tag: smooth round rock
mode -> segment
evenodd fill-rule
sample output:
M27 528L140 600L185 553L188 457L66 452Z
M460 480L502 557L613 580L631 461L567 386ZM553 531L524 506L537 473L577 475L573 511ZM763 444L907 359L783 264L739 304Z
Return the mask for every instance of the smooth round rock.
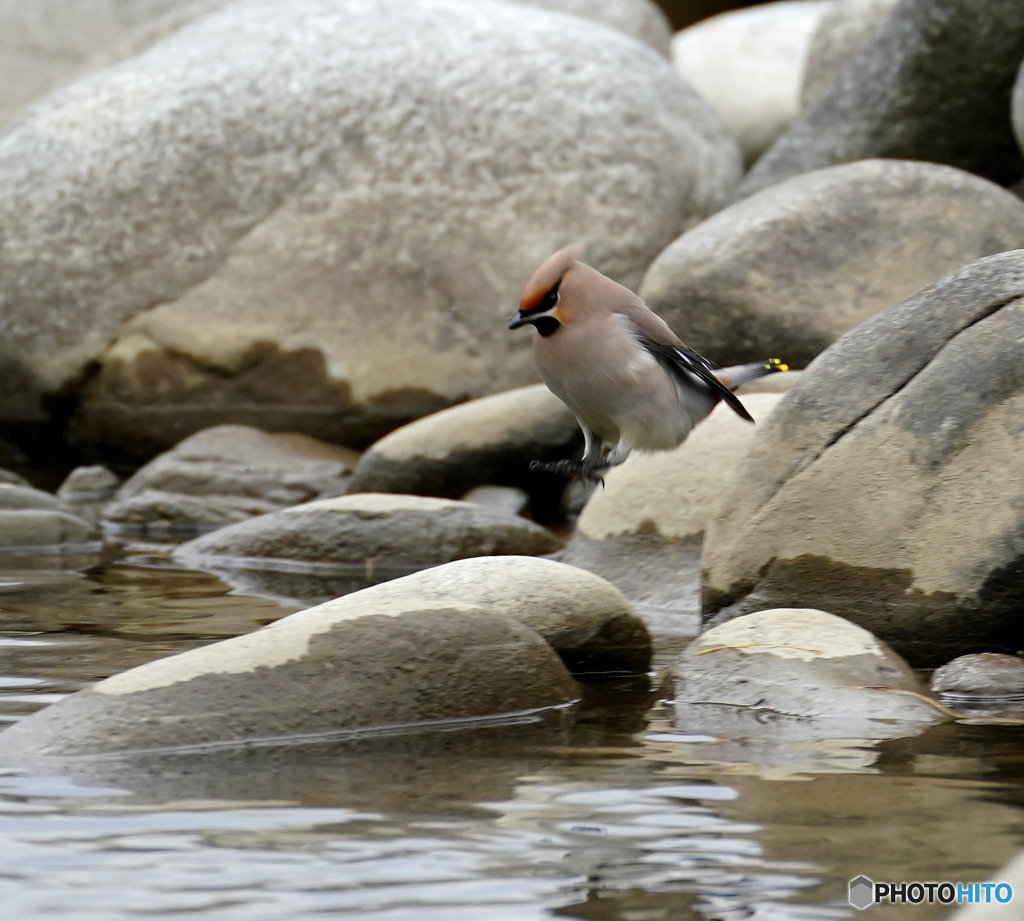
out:
M902 0L885 22L840 71L812 105L754 166L736 194L743 197L797 175L836 164L871 158L918 160L949 164L1005 185L1019 180L1024 164L1008 118L1012 88L1024 53L1024 7L1015 0ZM964 61L984 62L984 66L964 67Z
M305 613L284 618L258 631L145 664L105 680L21 721L5 740L5 756L69 756L290 738L412 729L426 722L501 715L567 704L577 697L577 686L549 645L525 625L489 607L457 602L362 603L357 594L347 599L350 618Z
M874 632L917 666L936 666L964 653L1024 649L1022 555L1018 535L1024 533L1024 434L1017 422L1024 410L1024 372L1018 344L1024 337L1024 250L986 258L942 278L844 335L812 364L758 430L707 531L703 551L705 614L718 620L771 607L823 607Z
M583 446L579 425L572 413L543 385L534 385L479 399L430 415L398 429L371 446L358 461L348 487L349 492L388 492L456 498L476 486L500 481L535 489L539 476L528 469L532 460L551 460L571 456Z
M674 329L686 331L686 342L721 365L773 356L801 368L845 332L941 275L988 255L1024 246L1024 202L992 183L963 171L934 164L888 160L868 160L811 172L766 189L726 209L680 237L653 262L639 293Z
M175 551L174 558L184 563L221 562L244 568L256 561L265 568L269 561L300 561L304 562L391 566L431 566L467 557L512 554L540 555L557 551L562 544L551 532L525 519L459 501L414 496L365 493L310 502L226 527L181 545Z
M50 494L32 487L6 483L0 483L0 510L44 509L67 512L68 509L61 500Z
M671 451L633 455L623 464L606 472L604 488L595 490L580 513L574 533L563 555L563 561L597 573L617 585L647 618L657 618L659 628L672 629L672 615L699 616L700 548L704 532L719 498L731 480L756 429L724 405L719 405L682 445ZM745 397L741 401L759 423L768 416L782 395L759 394Z
M898 655L867 631L839 617L814 609L776 609L749 614L709 630L692 642L671 668L675 691L676 723L682 726L730 726L734 732L745 720L756 734L833 734L837 738L890 736L889 722L916 724L915 728L943 720L941 713L927 703L897 691L923 692L913 671Z
M118 490L114 502L105 508L104 517L111 523L151 529L171 528L200 530L219 527L326 495L333 495L345 491L350 473L358 457L354 451L295 433L274 434L239 425L223 425L196 433L140 469Z
M995 698L1024 695L1024 662L1019 657L992 653L981 653L959 657L939 668L932 675L931 688L934 692L960 697Z
M653 256L684 229L721 206L740 177L740 154L719 118L654 50L594 22L515 4L458 0L237 0L177 31L137 57L90 75L41 102L5 134L0 148L0 222L6 229L0 256L1 421L45 423L47 393L79 398L74 437L145 459L201 428L231 421L363 445L430 411L534 380L528 338L509 335L502 321L515 310L524 281L547 254L570 242L585 241L595 266L633 286Z
M746 162L751 164L795 121L800 111L800 89L808 44L821 18L832 4L816 0L781 0L712 17L677 33L672 42L672 59L676 68L718 112L737 139Z
M0 510L0 547L10 549L29 547L56 547L66 545L79 545L92 542L95 538L95 531L90 523L65 511L53 509L23 508Z
M800 98L802 108L808 108L832 82L839 71L882 26L897 4L899 0L836 0L823 14L811 36L805 59Z
M66 502L92 502L112 498L121 483L120 478L103 465L77 466L66 477L57 492L58 498Z
M412 603L417 600L443 603L454 600L496 608L520 621L545 638L574 674L626 673L639 675L649 670L652 652L650 633L626 597L609 582L579 568L554 561L521 556L483 557L455 561L365 589L357 594L369 604L376 599ZM311 611L346 617L352 595L326 602Z

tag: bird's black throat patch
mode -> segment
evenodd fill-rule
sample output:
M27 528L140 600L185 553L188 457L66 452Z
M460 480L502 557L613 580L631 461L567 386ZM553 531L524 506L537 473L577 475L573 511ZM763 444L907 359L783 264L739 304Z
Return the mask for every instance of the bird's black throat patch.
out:
M545 338L549 337L559 330L562 324L553 317L548 316L540 317L532 322L541 336Z

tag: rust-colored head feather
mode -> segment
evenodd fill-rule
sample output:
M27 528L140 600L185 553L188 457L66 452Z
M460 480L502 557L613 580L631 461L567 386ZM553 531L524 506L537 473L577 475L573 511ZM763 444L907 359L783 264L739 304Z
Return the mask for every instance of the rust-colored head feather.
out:
M536 271L526 286L520 302L520 310L525 313L537 307L544 295L555 285L582 254L585 248L583 244L574 244L556 252L546 259Z

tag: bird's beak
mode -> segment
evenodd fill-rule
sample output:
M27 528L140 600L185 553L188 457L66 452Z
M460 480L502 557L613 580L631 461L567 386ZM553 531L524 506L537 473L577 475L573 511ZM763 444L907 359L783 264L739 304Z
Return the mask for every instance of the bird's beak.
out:
M517 312L511 319L508 325L509 330L513 330L529 323L530 319L523 316L521 312Z

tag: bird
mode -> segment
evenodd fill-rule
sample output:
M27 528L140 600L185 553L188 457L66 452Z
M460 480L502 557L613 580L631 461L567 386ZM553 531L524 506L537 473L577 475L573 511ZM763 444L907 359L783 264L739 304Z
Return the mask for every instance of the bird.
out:
M777 358L722 369L683 343L667 324L637 295L580 260L584 248L578 244L560 249L542 263L526 286L518 310L508 324L509 330L532 325L535 363L545 384L574 414L584 434L583 458L549 462L533 461L531 469L549 471L603 484L602 472L625 461L633 451L654 452L673 449L684 442L692 430L722 400L745 421L754 421L733 391L745 383L789 367Z

